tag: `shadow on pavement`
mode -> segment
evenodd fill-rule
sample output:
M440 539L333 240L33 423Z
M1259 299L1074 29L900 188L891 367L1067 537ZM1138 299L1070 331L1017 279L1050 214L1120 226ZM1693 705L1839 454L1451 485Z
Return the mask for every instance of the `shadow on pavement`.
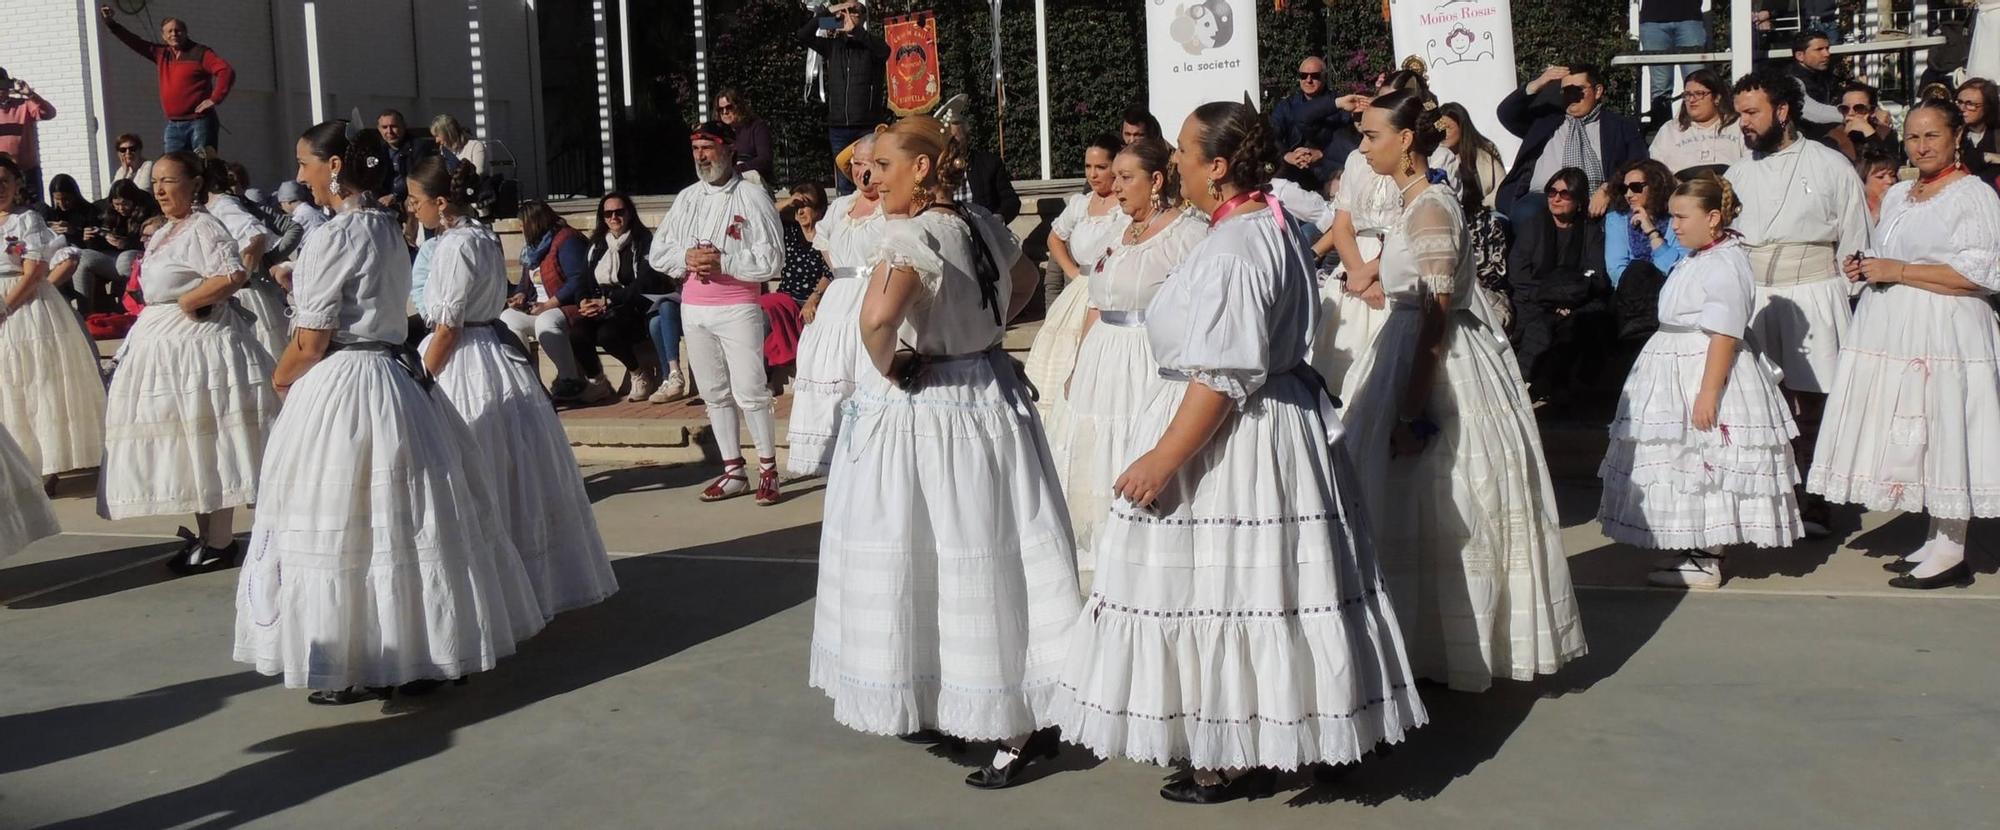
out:
M621 591L602 604L563 615L494 670L474 677L467 687L448 687L425 699L397 698L382 707L395 715L285 734L245 749L266 757L196 785L51 826L141 828L241 826L364 780L439 754L452 747L456 731L641 668L796 606L814 595L816 571L796 565L704 558L703 554L739 557L746 551L792 548L817 541L819 526L814 524L699 547L614 561ZM209 681L228 691L272 681L247 673ZM22 716L43 730L61 730L68 718L39 713ZM304 690L272 690L304 709ZM201 694L212 697L218 688L208 686Z
M162 561L155 561L181 548L182 542L175 540L52 559L14 566L0 571L0 602L13 609L39 609L90 599L161 583L175 578ZM63 586L73 580L86 580L73 585Z
M1357 765L1348 765L1319 781L1302 772L1289 782L1295 791L1288 803L1293 807L1346 801L1373 806L1397 799L1417 801L1432 798L1494 757L1540 700L1586 691L1616 673L1654 636L1681 601L1681 595L1669 593L1592 593L1579 595L1590 653L1568 664L1556 674L1528 682L1497 680L1488 692L1474 694L1449 691L1440 686L1426 686L1422 694L1431 719L1404 742Z
M31 713L0 717L0 735L4 735L8 751L0 756L0 774L29 769L117 747L186 724L220 710L226 698L277 683L275 679L244 672L175 684L113 700L77 704Z

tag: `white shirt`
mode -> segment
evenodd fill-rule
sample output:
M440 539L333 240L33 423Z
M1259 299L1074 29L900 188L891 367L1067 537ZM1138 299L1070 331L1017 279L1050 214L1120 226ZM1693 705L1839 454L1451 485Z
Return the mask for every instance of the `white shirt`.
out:
M147 305L161 305L174 303L208 279L230 275L242 271L242 266L236 242L222 222L198 206L186 218L170 221L155 232L145 251L140 271L140 287Z
M1729 167L1726 176L1743 208L1732 227L1750 247L1779 244L1835 244L1837 259L1868 246L1869 222L1862 182L1845 156L1819 143L1799 138L1784 149L1760 159L1748 156Z
M239 198L228 194L210 194L205 209L227 228L231 237L235 240L239 254L250 250L252 245L261 239L267 251L277 242L277 237Z
M1705 251L1685 257L1674 268L1663 286L1658 300L1657 317L1661 324L1695 329L1742 340L1749 326L1755 295L1751 265L1741 244L1733 240L1726 240Z
M1962 277L1991 293L2000 291L2000 196L1975 176L1965 176L1920 203L1909 199L1915 182L1907 181L1895 185L1884 195L1873 255L1912 263L1949 265Z
M859 198L858 194L852 193L839 197L829 206L827 215L817 224L813 247L824 254L832 269L864 269L868 266L870 258L880 247L882 229L887 220L879 201L869 214L859 219L849 218L852 207Z
M482 175L488 173L487 148L486 141L479 139L469 139L464 146L454 153L461 161L472 165L473 170Z
M1306 362L1318 324L1319 298L1306 226L1294 220L1282 228L1269 209L1225 216L1166 279L1147 308L1147 337L1156 363L1230 397L1240 407L1273 376L1287 373Z
M1005 332L990 305L984 307L975 269L974 231L955 215L940 211L926 211L915 217L890 219L885 225L880 246L873 257L871 266L909 267L917 274L922 290L905 315L899 341L926 355L959 355L985 350L998 343ZM995 296L1003 316L1009 295L1006 262L1002 265Z
M1207 234L1206 220L1191 206L1182 210L1154 235L1135 244L1121 245L1100 262L1088 285L1091 306L1100 310L1121 311L1145 310L1172 270L1180 265Z
M411 290L411 260L399 221L382 209L346 207L306 240L297 258L293 278L293 324L296 328L334 331L333 340L343 343L374 341L400 345L408 338L407 305Z
M328 218L325 212L313 204L302 202L295 204L290 213L292 220L302 228L302 237L325 224Z
M676 279L686 277L686 252L704 239L720 249L722 274L743 282L761 283L779 277L783 263L783 235L777 211L768 193L748 185L738 176L719 186L699 181L679 192L655 233L647 259L655 269ZM746 221L736 226L738 239L729 237L734 217L741 217Z
M1090 193L1079 193L1068 197L1063 211L1051 224L1051 233L1064 241L1068 246L1071 257L1078 265L1080 273L1087 274L1118 245L1121 235L1130 224L1130 218L1113 200L1107 213L1094 216L1089 214Z
M1310 225L1323 234L1332 226L1335 210L1331 202L1318 194L1307 190L1287 179L1273 179L1270 183L1270 192L1288 214Z
M23 273L26 261L48 262L57 250L65 246L63 239L52 231L38 213L29 208L17 208L14 212L6 214L0 222L0 242L4 242L4 256L0 256L0 278L17 278Z
M509 287L506 270L506 260L498 236L487 226L462 217L457 224L426 244L434 246L430 262L430 275L426 287L422 314L431 324L455 327L486 323L499 318L505 306Z
M112 178L113 183L123 180L131 180L136 186L150 194L151 186L151 174L154 164L154 160L144 160L136 169L122 165L117 169Z
M1334 210L1348 212L1356 233L1385 232L1400 222L1403 204L1401 192L1392 177L1375 173L1359 150L1352 151L1344 163L1340 186L1333 203ZM1455 193L1458 189L1458 157L1451 151L1440 146L1428 159L1429 167L1446 172L1446 187ZM1498 181L1485 186L1497 188Z
M1713 126L1707 127L1692 122L1684 130L1677 119L1668 120L1655 136L1649 148L1649 156L1667 166L1670 171L1677 173L1692 167L1708 165L1729 165L1749 155L1741 129L1737 124L1724 125L1719 117Z

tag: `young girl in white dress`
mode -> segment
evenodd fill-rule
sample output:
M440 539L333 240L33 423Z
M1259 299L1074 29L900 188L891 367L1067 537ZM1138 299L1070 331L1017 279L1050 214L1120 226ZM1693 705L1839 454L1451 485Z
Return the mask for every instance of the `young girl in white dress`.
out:
M234 657L264 674L282 675L287 688L314 688L308 702L331 705L356 703L401 691L414 694L492 667L546 622L519 558L493 514L499 499L461 455L473 439L450 405L426 389L429 379L407 346L406 304L410 293L410 259L397 218L376 206L376 191L386 191L391 161L386 146L372 129L348 139L338 121L313 126L297 143L298 175L321 204L338 206L338 214L308 238L293 274L294 336L272 379L286 399L266 450L252 540L239 584Z
M7 433L4 427L0 427L0 560L13 555L35 541L60 533L60 528L38 474L30 465L25 455Z
M1809 492L1873 509L1928 513L1928 539L1916 550L1884 568L1904 572L1889 583L1893 588L1928 589L1969 584L1973 574L1964 560L1968 519L2000 516L2000 325L1987 301L2000 287L2000 199L1956 157L1964 127L1962 114L1948 102L1925 102L1914 108L1905 123L1905 148L1920 177L1894 186L1884 197L1874 250L1845 266L1849 279L1867 282L1841 355L1807 483Z
M1396 616L1383 590L1350 465L1334 436L1339 427L1323 385L1306 361L1319 307L1309 239L1300 222L1267 205L1262 191L1276 160L1265 119L1245 103L1211 103L1196 109L1180 129L1177 167L1185 198L1216 221L1206 237L1160 287L1147 308L1147 340L1164 377L1130 435L1131 454L1113 486L1119 499L1096 538L1097 573L1072 640L1052 710L1065 738L1099 755L1166 765L1185 760L1195 772L1162 788L1162 798L1206 804L1272 791L1276 770L1355 762L1379 743L1396 743L1427 718L1411 680Z
M1088 278L1096 264L1117 246L1130 220L1112 195L1112 161L1123 145L1115 135L1100 135L1086 148L1084 162L1089 192L1071 196L1061 214L1052 222L1049 240L1050 256L1069 282L1059 296L1050 304L1025 361L1027 378L1038 394L1037 407L1045 420L1051 417L1075 365L1089 303Z
M1484 691L1496 676L1528 681L1586 653L1585 643L1562 546L1555 499L1536 423L1516 361L1491 309L1476 288L1474 256L1457 196L1425 161L1442 137L1435 105L1416 93L1400 92L1375 99L1362 116L1362 150L1375 171L1393 177L1407 204L1385 243L1380 276L1392 310L1373 347L1353 369L1361 377L1346 415L1349 438L1366 482L1374 541L1385 552L1384 565L1418 675L1462 691Z
M96 347L54 285L49 282L49 260L61 242L34 209L22 200L22 175L12 158L0 153L0 331L0 426L10 433L34 469L46 478L49 487L58 473L98 466L103 450L105 387L98 366Z
M438 380L436 388L469 427L476 443L466 466L479 466L497 490L499 517L547 616L601 602L617 591L617 582L572 449L525 348L499 321L507 296L506 260L497 235L467 216L478 189L477 174L466 164L449 174L442 158L430 157L413 166L406 177L410 211L421 225L436 235L421 313L432 329L420 347L425 369Z
M1047 446L1025 386L999 349L1006 312L1034 285L1016 286L958 207L943 203L965 171L961 149L935 119L913 116L879 132L872 169L889 215L860 315L861 337L873 371L861 377L842 426L828 483L809 679L833 700L836 720L861 732L933 740L943 736L1003 742L993 765L974 772L966 783L986 788L1010 785L1023 765L1018 755L1054 752L1054 735L1036 730L1051 724L1046 710L1079 603L1070 532Z
M1114 193L1121 207L1132 219L1120 245L1093 267L1088 282L1090 306L1074 372L1065 382L1068 394L1059 400L1048 429L1075 533L1079 573L1094 571L1091 539L1111 509L1113 482L1135 452L1128 451L1133 422L1163 383L1148 343L1145 308L1168 275L1207 234L1207 221L1185 205L1172 159L1173 147L1162 139L1146 137L1122 149L1113 162Z
M231 300L248 280L236 243L223 222L197 204L205 194L206 176L222 170L189 153L176 151L159 158L153 166L153 193L169 223L151 235L138 283L147 305L126 337L108 395L104 457L98 488L98 515L110 520L185 513L195 513L195 528L184 551L167 562L178 573L193 573L229 567L242 558L234 536L234 509L255 502L263 453L279 404L269 380L274 364Z
M885 218L871 170L875 137L871 133L855 143L850 162L850 178L860 184L858 191L835 199L818 226L813 245L824 255L833 272L808 300L801 316L808 321L800 339L788 432L789 453L787 468L795 476L825 475L830 468L841 418L841 407L854 392L857 377L867 362L859 341L859 314L867 283L868 258L877 251Z
M1723 548L1733 544L1785 547L1804 535L1795 489L1800 477L1789 444L1798 431L1776 382L1776 369L1741 345L1754 299L1751 265L1741 245L1725 231L1741 208L1727 182L1710 173L1680 184L1669 201L1673 230L1682 246L1693 253L1674 267L1658 298L1659 330L1648 340L1625 383L1599 476L1604 484L1597 518L1607 537L1639 547L1678 551L1655 565L1648 581L1666 587L1719 588Z
M209 195L206 209L225 226L237 245L242 268L249 279L233 296L253 319L252 327L257 340L270 354L273 366L289 341L290 327L285 294L263 265L263 257L279 238L241 198L231 193L228 166L219 160L209 159L203 172Z

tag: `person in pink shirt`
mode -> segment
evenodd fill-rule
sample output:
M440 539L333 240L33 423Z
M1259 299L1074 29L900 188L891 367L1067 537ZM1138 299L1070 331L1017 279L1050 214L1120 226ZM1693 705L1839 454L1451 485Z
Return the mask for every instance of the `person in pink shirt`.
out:
M38 122L55 118L56 108L32 89L25 80L14 78L4 69L0 69L0 152L11 156L22 171L28 202L40 202L43 198L43 173L39 160L37 130Z
M754 492L759 505L775 504L780 499L775 453L775 417L765 369L764 343L767 323L758 299L766 282L779 277L784 262L781 224L770 194L739 177L734 165L734 129L717 121L699 126L690 138L698 181L678 193L656 233L647 256L652 267L680 283L686 357L702 395L724 464L724 472L701 493L703 501L718 501L751 491L740 449L739 426L745 422L760 459L760 478Z

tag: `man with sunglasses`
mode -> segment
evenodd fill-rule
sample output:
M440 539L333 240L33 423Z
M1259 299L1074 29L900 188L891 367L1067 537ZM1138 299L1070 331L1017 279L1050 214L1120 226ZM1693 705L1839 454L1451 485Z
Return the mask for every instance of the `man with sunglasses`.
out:
M112 183L123 180L130 180L144 192L150 194L153 162L144 156L143 142L136 134L126 133L118 136L114 143L114 157L117 163L112 179Z
M1743 209L1731 229L1738 234L1752 265L1755 299L1744 344L1780 366L1782 387L1800 431L1792 446L1800 469L1809 468L1826 396L1831 387L1850 317L1849 290L1841 262L1870 245L1870 223L1861 182L1850 162L1838 152L1801 135L1798 126L1804 94L1796 79L1784 69L1765 67L1736 81L1733 100L1751 156L1731 164L1726 177ZM1823 498L1801 494L1801 513L1808 536L1819 538L1828 533L1828 508Z
M1523 141L1496 195L1496 209L1519 227L1538 220L1546 205L1541 192L1556 172L1569 166L1584 170L1591 192L1586 203L1591 218L1601 217L1612 203L1609 190L1603 186L1610 174L1629 161L1649 157L1637 120L1603 106L1604 88L1601 72L1594 65L1553 66L1504 98L1496 114L1504 127Z
M866 29L867 7L861 0L839 0L819 7L794 35L800 45L818 54L824 62L823 80L827 107L826 121L831 150L834 156L886 119L886 68L890 50L884 40ZM853 192L855 184L846 177L846 171L836 170L835 181L839 195ZM834 24L828 28L823 21Z
M1277 175L1316 193L1358 144L1354 131L1354 114L1367 105L1368 95L1333 96L1328 91L1327 67L1323 59L1313 56L1302 60L1297 73L1298 90L1275 105L1271 111L1271 125L1277 144L1283 152L1283 162Z

